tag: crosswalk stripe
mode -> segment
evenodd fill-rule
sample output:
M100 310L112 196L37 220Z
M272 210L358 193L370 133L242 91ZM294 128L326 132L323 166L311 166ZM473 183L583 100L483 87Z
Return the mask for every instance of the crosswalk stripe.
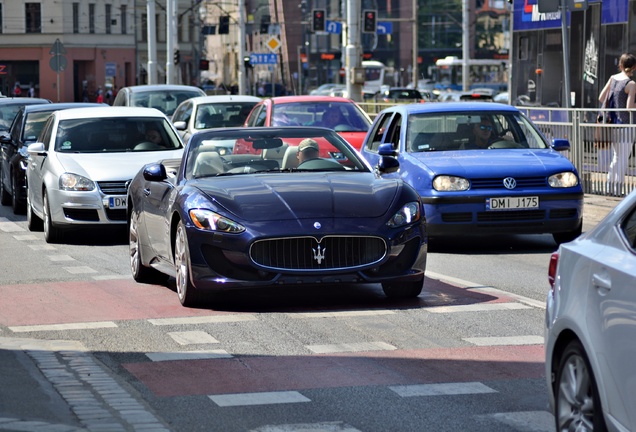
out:
M483 312L490 311L509 310L530 309L532 307L518 303L485 303L483 304L457 305L453 306L443 306L427 308L426 311L432 313L448 313L471 312Z
M222 323L248 321L253 321L257 320L256 316L249 314L233 314L231 315L219 315L195 317L174 318L152 319L148 319L148 322L153 325L159 326L166 325L193 324Z
M13 238L19 241L30 241L37 240L41 239L37 236L32 234L26 234L22 235L14 235Z
M386 310L366 310L361 311L350 311L328 312L316 312L298 313L289 314L287 315L293 318L332 318L347 317L370 316L391 315L396 313L394 311Z
M361 431L344 422L339 421L335 422L306 423L298 424L287 424L265 425L252 430L249 432L361 432Z
M106 321L102 322L93 322L77 323L57 324L43 325L21 326L13 326L8 328L15 333L26 332L49 331L79 330L89 329L110 328L114 328L118 327L116 323L111 321Z
M403 397L428 396L457 395L491 393L497 393L497 391L479 382L462 382L458 383L450 383L430 384L414 385L390 386L389 388L400 396Z
M513 412L489 414L477 416L479 418L493 418L498 421L512 427L516 430L520 430L532 432L554 432L555 428L555 422L554 417L549 411L529 411L525 412Z
M49 258L48 259L53 262L71 261L75 261L76 260L72 257L68 255L51 255L47 257Z
M4 231L5 232L21 232L26 230L17 224L3 217L0 217L0 230Z
M337 344L315 345L309 345L305 347L314 353L321 354L347 352L363 352L368 351L391 350L396 350L396 347L387 343L381 342L364 342L360 343L343 343Z
M75 267L63 267L63 269L69 273L74 274L80 274L97 273L97 271L87 266L77 266Z
M495 337L485 337L463 338L466 341L478 346L501 346L524 345L540 345L544 343L544 339L542 336L532 335L528 335L526 336Z
M310 402L311 400L296 391L281 391L279 392L245 393L239 394L214 395L210 395L209 398L220 407L257 405L282 404L289 403Z
M181 345L199 344L214 343L218 343L220 342L206 332L202 331L186 331L184 332L169 332L168 335L176 342Z
M226 358L233 358L233 356L226 351L221 349L217 350L207 350L191 351L169 352L162 352L146 353L147 357L154 362L189 360L219 359Z

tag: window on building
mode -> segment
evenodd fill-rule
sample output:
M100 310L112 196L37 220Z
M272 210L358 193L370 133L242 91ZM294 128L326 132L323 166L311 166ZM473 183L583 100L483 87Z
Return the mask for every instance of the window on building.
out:
M26 21L25 23L26 33L41 33L41 7L40 3L25 3L25 15Z
M111 10L112 10L111 4L106 4L105 7L105 30L106 34L111 34L112 16Z
M0 33L2 33L3 14L2 5L1 3L0 5Z
M95 32L95 5L96 4L93 3L89 4L89 33L94 34Z
M166 40L166 35L165 31L161 31L161 16L156 14L155 19L155 37L158 43L159 42L165 42Z
M127 6L125 5L121 5L120 10L121 33L122 34L127 34Z
M76 2L72 4L72 17L73 33L79 33L79 3Z
M143 42L147 42L147 35L148 27L147 14L142 14L141 17L141 27L140 25L141 30L141 34L139 35L138 35L137 39Z

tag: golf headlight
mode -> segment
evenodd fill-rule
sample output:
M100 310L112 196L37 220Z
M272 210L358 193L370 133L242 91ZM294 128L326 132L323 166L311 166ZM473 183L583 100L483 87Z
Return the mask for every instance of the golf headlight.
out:
M59 189L66 191L90 191L95 189L95 183L91 180L87 178L80 175L69 173L65 173L60 176L59 181Z
M438 191L463 191L468 190L470 186L470 182L466 179L461 177L453 176L441 175L443 176L437 176L433 181L433 188Z
M557 188L564 188L577 186L579 182L577 176L572 172L561 172L563 173L554 174L548 178L548 183L550 187Z

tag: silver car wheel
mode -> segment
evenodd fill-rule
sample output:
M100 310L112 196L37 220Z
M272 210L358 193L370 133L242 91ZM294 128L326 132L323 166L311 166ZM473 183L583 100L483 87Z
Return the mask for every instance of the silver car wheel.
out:
M180 302L183 304L186 298L189 282L189 273L188 268L189 264L188 260L187 241L185 229L181 223L180 223L177 229L175 244L175 253L176 287Z
M140 272L141 263L141 259L140 255L139 246L138 230L137 219L133 213L130 220L129 240L130 260L131 269L133 276L136 279Z
M555 415L557 432L575 431L580 432L592 432L596 430L604 430L603 417L595 381L583 349L579 341L572 341L565 349L559 363L555 388L556 410Z
M43 219L45 239L47 243L56 243L61 241L62 237L62 233L61 229L54 226L51 218L51 214L50 205L47 192L44 192L43 203Z

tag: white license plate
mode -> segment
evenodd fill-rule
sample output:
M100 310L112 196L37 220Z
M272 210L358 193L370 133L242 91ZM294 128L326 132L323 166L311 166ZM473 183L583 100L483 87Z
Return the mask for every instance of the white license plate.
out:
M125 209L127 205L126 202L126 196L112 196L108 198L108 207L111 209Z
M529 197L506 197L490 198L486 199L486 210L513 210L522 209L539 208L539 197L535 196L531 196Z

